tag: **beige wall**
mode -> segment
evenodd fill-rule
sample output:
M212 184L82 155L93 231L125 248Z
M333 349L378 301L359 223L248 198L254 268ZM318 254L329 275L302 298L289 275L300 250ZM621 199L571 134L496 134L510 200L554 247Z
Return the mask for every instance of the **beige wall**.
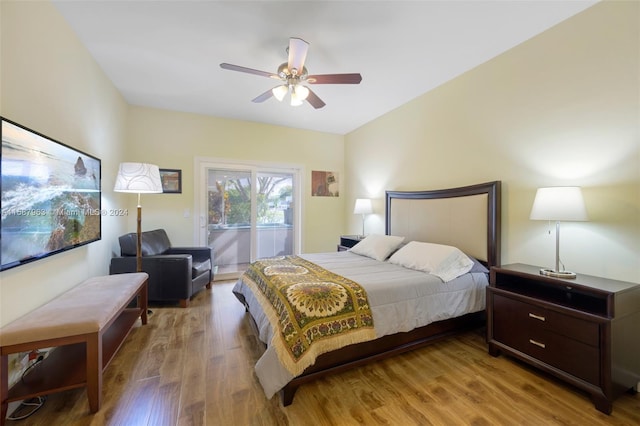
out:
M343 227L344 197L310 197L311 170L329 170L344 175L343 136L253 123L128 106L50 2L2 2L0 7L2 54L1 81L1 115L100 158L102 162L102 208L127 208L130 213L127 217L103 217L101 241L0 273L0 326L44 303L89 276L107 274L109 259L119 251L117 236L135 230L135 211L137 199L135 195L114 193L112 189L119 161L143 161L157 164L163 168L177 168L183 170L183 194L143 195L143 229L166 227L176 245L194 243L194 157L221 158L240 161L257 160L273 163L292 163L302 168L303 226L302 250L310 252L333 250ZM190 218L184 218L185 209L190 211Z
M241 163L245 161L260 161L272 164L292 164L302 168L302 251L313 252L334 250L343 227L344 197L311 197L311 170L337 171L340 175L344 175L343 136L205 116L137 107L131 107L129 113L127 160L150 162L158 165L162 168L181 169L183 176L183 194L160 194L143 196L143 230L166 227L174 245L190 244L194 242L194 218L198 217L194 210L195 158L217 158ZM128 206L134 209L136 199L132 196ZM135 230L135 222L131 216L128 227ZM185 210L189 210L189 218L184 217Z
M102 208L114 207L117 197L111 190L115 178L109 171L116 170L124 144L127 107L121 95L117 92L69 27L52 5L47 2L4 2L0 3L1 35L0 114L5 117L62 142L100 158L102 162ZM101 241L0 273L0 326L38 306L88 277L108 273L108 262L117 246L114 236L124 232L126 223L120 218L103 216Z
M356 197L376 198L375 214L367 218L367 232L384 232L384 190L436 189L496 180L503 181L502 263L520 262L553 267L555 252L555 233L548 234L548 223L528 220L536 188L543 186L582 185L591 222L562 224L560 256L568 269L594 275L640 282L640 38L639 30L640 2L606 2L597 5L478 67L347 135L345 144L346 198L345 214L348 232L358 232L362 222L350 212Z
M360 233L361 219L351 213L355 197L376 197L376 214L367 219L367 232L383 232L383 190L441 188L499 179L503 181L503 263L518 261L549 266L553 259L553 236L547 236L547 224L527 220L536 187L551 185L582 185L591 222L563 225L562 257L567 267L580 272L640 282L640 222L639 39L637 2L604 2L344 137L336 135L128 106L49 2L0 2L0 114L102 159L103 207L136 208L135 196L111 191L119 161L146 161L183 170L183 194L143 196L144 228L168 227L176 243L187 244L193 241L194 156L297 164L303 167L303 252L334 250L339 233ZM0 326L25 313L87 277L107 273L109 259L117 250L117 236L136 228L134 215L103 218L103 241L0 273ZM340 172L341 197L310 197L310 170L331 170ZM191 217L183 218L184 209L190 209Z

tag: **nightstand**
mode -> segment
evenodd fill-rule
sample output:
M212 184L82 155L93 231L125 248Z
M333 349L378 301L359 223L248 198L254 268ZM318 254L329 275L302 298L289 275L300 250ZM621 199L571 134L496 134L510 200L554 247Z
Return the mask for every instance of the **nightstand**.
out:
M337 247L337 251L345 251L352 247L362 240L364 237L357 235L344 235L340 236L340 242Z
M607 414L611 413L614 398L633 388L636 392L640 376L640 285L632 283L578 274L576 279L561 279L539 275L539 267L521 264L513 264L500 267L492 267L490 273L490 283L487 293L487 335L490 355L496 356L504 352L557 377L589 393L596 408Z

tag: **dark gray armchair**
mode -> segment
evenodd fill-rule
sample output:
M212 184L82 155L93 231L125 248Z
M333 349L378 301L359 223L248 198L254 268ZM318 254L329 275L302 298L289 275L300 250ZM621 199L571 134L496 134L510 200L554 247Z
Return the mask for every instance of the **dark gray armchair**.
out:
M213 278L213 253L210 247L172 247L166 232L162 229L142 232L142 269L149 274L148 291L148 299L152 302L179 302L181 307L187 307L190 299L195 293L204 287L211 288L211 282ZM130 233L119 237L121 256L112 258L110 265L110 274L136 272L136 248L137 238L136 233Z

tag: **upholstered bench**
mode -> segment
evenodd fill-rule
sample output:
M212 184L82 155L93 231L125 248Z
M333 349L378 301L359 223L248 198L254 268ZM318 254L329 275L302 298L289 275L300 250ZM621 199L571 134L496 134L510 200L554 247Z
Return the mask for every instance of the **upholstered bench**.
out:
M147 287L148 275L144 273L131 273L90 278L0 329L0 381L1 411L0 424L4 424L9 402L25 399L60 391L86 386L91 413L98 411L101 405L102 373L140 316L142 324L147 324ZM23 379L8 389L8 354L16 353L51 347L55 349Z

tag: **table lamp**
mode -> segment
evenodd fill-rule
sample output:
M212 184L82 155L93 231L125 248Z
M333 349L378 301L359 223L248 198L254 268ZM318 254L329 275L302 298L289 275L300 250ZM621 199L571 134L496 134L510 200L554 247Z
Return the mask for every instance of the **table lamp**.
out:
M355 203L354 214L362 214L362 233L361 237L364 238L365 234L364 229L365 215L373 213L371 199L358 198Z
M581 189L580 187L548 187L537 189L536 194L530 215L531 220L556 220L556 246L555 269L541 269L540 274L562 278L575 278L576 274L572 272L564 270L564 264L560 270L559 242L560 226L560 221L587 221L588 219Z

